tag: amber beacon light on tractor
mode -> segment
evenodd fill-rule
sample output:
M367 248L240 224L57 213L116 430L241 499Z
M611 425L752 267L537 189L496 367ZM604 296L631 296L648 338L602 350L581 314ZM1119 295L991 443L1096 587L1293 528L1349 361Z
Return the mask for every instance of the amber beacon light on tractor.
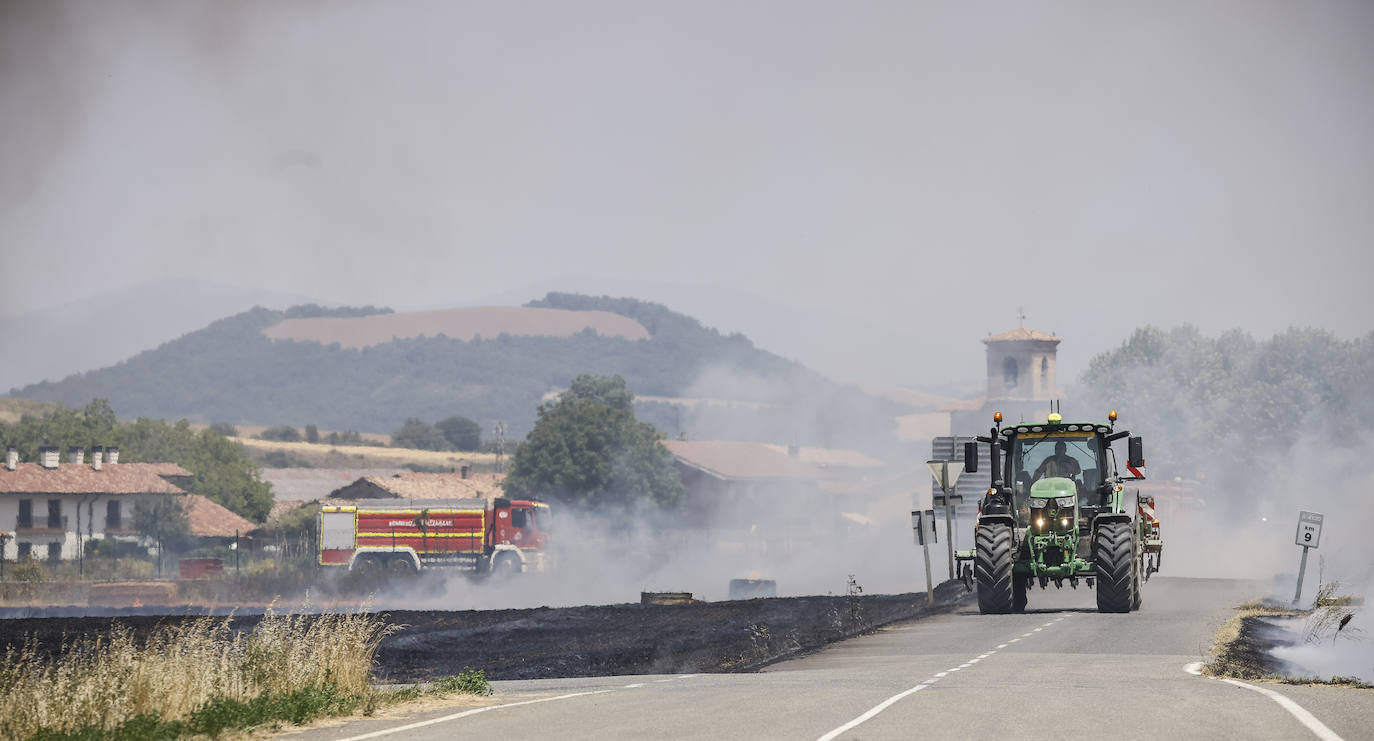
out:
M1124 613L1141 607L1141 584L1159 570L1162 548L1159 522L1154 513L1154 500L1126 483L1144 478L1143 439L1115 429L1117 411L1108 412L1107 423L1065 422L1055 406L1042 423L1003 424L1002 413L996 412L990 433L964 445L964 470L977 472L979 444L991 446L992 484L980 502L973 549L956 552L964 582L977 590L980 612L986 614L1024 611L1032 586L1077 587L1080 581L1095 591L1100 612ZM1118 467L1113 442L1127 439L1125 467Z

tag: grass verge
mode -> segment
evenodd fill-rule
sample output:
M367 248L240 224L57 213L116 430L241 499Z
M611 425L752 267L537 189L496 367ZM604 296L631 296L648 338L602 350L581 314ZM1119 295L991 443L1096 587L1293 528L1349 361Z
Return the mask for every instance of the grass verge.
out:
M361 612L323 615L269 614L249 632L234 633L226 618L205 618L159 630L140 643L127 629L116 627L107 635L74 639L53 659L41 655L31 646L0 655L0 738L24 739L175 738L191 735L216 736L229 728L245 728L274 723L302 723L322 716L352 713L367 703L372 665L380 640L392 630L376 615Z
M1284 664L1272 655L1271 650L1279 645L1289 645L1295 641L1285 639L1267 620L1275 618L1306 618L1301 643L1324 643L1328 636L1336 636L1349 620L1349 606L1364 603L1360 598L1338 594L1341 584L1334 581L1321 584L1311 609L1300 610L1262 599L1253 600L1237 607L1235 615L1224 623L1216 632L1211 650L1212 660L1204 665L1203 672L1209 676L1247 680L1261 680L1300 685L1328 685L1369 689L1374 687L1356 677L1291 676L1283 674Z

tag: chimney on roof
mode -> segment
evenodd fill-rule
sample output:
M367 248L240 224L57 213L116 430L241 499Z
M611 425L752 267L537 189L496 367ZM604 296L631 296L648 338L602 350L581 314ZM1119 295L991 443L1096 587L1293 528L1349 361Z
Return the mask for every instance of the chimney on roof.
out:
M106 463L113 466L119 463L119 448L116 446L107 446L105 450L106 456Z
M93 470L98 471L102 470L103 454L103 448L100 446L93 446L91 451L92 461L91 461Z
M16 470L18 461L18 452L15 446L12 445L7 447L6 456L6 461L5 465L6 469L12 471Z
M460 468L460 479L467 479L469 475L470 467L467 465L462 465Z
M39 462L40 466L46 469L57 469L59 464L59 449L55 446L41 446L39 450Z
M797 444L789 444L787 447L787 454L792 457L799 457L800 450L800 446Z
M69 459L69 463L73 465L80 465L84 464L84 460L85 452L83 448L79 446L72 446L68 448Z

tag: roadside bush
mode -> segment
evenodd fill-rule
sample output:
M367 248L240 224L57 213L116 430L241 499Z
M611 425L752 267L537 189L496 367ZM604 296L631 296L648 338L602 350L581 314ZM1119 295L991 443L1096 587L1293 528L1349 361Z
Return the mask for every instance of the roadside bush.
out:
M44 580L46 573L41 563L37 559L28 558L19 560L7 571L11 580L22 582L35 582Z
M236 426L228 423L220 422L218 423L214 423L209 426L209 429L226 437L238 437L238 431Z
M466 669L458 675L445 677L433 683L432 691L440 693L459 693L474 694L483 696L492 694L493 690L483 670Z

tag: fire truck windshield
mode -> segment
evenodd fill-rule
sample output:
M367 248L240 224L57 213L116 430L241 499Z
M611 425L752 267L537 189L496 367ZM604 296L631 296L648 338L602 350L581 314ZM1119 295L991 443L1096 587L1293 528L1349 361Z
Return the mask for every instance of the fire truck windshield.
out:
M552 530L552 520L551 509L546 506L536 506L531 508L530 513L531 523L535 529L547 532Z

